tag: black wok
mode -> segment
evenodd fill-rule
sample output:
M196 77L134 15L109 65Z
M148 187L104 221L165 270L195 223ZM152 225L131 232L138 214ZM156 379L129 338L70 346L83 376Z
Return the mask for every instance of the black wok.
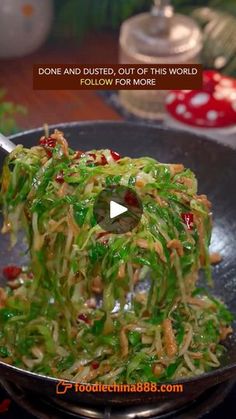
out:
M213 204L214 216L214 229L212 241L212 250L221 252L223 260L214 270L215 287L214 294L221 297L236 315L236 196L235 192L236 178L236 150L224 146L206 139L201 138L189 133L169 130L140 124L108 122L93 122L91 123L70 123L56 126L63 131L70 144L74 148L87 150L93 148L111 148L124 155L135 157L146 155L154 157L163 162L170 162L183 163L197 174L200 192L208 195ZM108 404L125 405L151 403L160 403L165 398L182 398L184 402L195 398L206 389L226 380L236 378L236 331L227 342L228 352L220 368L211 372L198 377L181 381L186 384L184 393L123 393L77 393L70 391L64 396L58 396L67 401L84 402L91 404ZM49 396L55 397L58 380L27 372L0 362L0 378L34 391L45 398ZM0 236L0 268L9 263L21 263L20 245L10 253L7 251L8 241L6 237ZM35 145L42 133L41 128L16 135L11 138L15 143L21 143L27 146ZM0 162L2 166L3 153L0 152Z

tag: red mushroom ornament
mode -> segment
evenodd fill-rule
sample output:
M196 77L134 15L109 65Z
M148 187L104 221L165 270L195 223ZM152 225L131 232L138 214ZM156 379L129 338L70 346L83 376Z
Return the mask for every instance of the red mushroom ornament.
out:
M203 86L202 90L173 90L168 93L166 99L166 107L168 115L167 124L204 133L211 136L216 134L225 135L236 133L236 79L230 78L215 71L205 71L203 74Z

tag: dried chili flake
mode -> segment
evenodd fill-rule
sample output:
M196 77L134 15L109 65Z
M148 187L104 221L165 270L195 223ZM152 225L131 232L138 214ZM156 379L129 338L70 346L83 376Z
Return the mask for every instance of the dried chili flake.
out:
M10 281L15 279L21 274L22 270L21 267L14 265L10 265L3 268L3 274L9 282Z

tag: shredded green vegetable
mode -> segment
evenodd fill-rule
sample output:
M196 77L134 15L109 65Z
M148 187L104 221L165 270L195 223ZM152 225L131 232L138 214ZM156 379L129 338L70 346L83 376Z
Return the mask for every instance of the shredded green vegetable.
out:
M12 245L16 243L18 231L22 230L26 233L30 259L29 266L8 282L7 287L0 290L0 360L42 374L80 382L129 383L144 381L162 381L201 374L220 365L220 358L224 350L221 343L231 331L232 316L220 301L209 296L204 290L195 288L199 269L203 268L210 282L211 278L209 248L211 233L211 206L205 195L197 195L197 182L194 174L180 164L164 164L148 157L134 159L120 156L109 150L94 150L87 152L76 152L70 149L62 133L57 131L48 138L42 137L39 146L28 149L19 146L6 158L2 173L1 197L4 219L2 233L11 233ZM117 234L104 232L94 218L93 205L99 193L110 184L128 186L136 191L143 204L143 215L138 225L131 233ZM190 227L185 223L184 214L192 214L193 222Z

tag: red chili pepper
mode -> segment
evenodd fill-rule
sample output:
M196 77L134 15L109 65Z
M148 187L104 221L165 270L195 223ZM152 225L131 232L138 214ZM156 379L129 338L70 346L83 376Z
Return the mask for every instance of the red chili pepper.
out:
M64 174L62 170L61 172L60 172L57 174L55 179L56 181L57 182L61 184L64 183Z
M9 399L5 399L0 405L0 413L4 413L7 412L11 403L11 400Z
M46 151L48 156L51 157L52 157L52 153L51 149L55 148L56 144L57 143L55 139L50 137L42 137L39 142L40 145L44 147Z
M50 150L46 149L46 152L49 158L53 157L52 156L52 152Z
M15 279L19 276L22 271L23 270L19 267L14 265L10 265L3 268L3 274L9 282L10 281Z
M87 153L88 156L92 158L92 160L88 160L87 163L94 163L94 162L98 165L104 165L108 164L108 162L106 158L103 153L100 157L100 160L96 160L98 159L98 156L94 153Z
M110 153L114 161L117 161L121 159L121 158L120 154L112 150L110 150Z
M78 319L85 322L85 323L90 324L90 320L86 314L82 313L78 315Z
M125 195L124 198L125 204L129 206L131 206L138 207L139 205L137 197L136 198L135 194L128 190Z
M193 214L191 213L182 213L181 216L182 219L186 225L188 230L192 230L194 225L194 221Z
M106 158L102 153L101 158L101 163L100 164L104 166L105 165L108 163Z
M42 137L39 142L39 144L45 147L54 148L56 145L56 140L54 138L50 137Z
M94 369L98 369L99 367L99 363L97 361L93 361L91 364L91 367Z

